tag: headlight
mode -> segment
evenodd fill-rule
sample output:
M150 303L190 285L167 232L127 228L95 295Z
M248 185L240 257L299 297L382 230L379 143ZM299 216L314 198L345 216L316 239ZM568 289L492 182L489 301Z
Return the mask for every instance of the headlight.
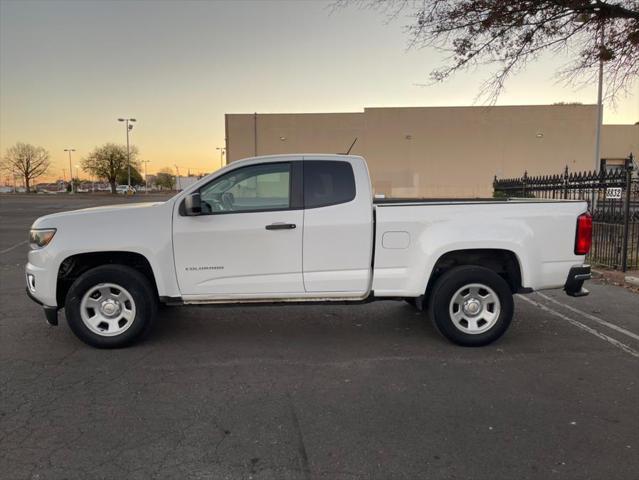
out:
M37 249L42 248L49 244L56 233L56 229L31 229L30 232L30 245L31 249Z

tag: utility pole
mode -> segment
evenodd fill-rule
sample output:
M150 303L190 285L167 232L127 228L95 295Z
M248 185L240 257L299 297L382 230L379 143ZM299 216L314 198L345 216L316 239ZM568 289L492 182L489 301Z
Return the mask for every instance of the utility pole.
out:
M179 169L178 165L175 164L174 166L175 166L177 174L176 179L176 187L179 192L180 188L180 178Z
M226 148L224 147L216 147L216 150L220 151L220 168L223 168L224 164L223 162L224 156L226 152Z
M144 165L144 169L145 187L145 194L148 194L148 185L147 168L147 164L151 161L149 160L143 160L142 162Z
M75 152L76 150L72 148L68 148L63 151L68 152L69 160L69 164L70 178L71 192L69 193L73 194L74 192L73 178L72 159L72 152Z
M131 176L130 153L130 147L129 132L133 129L133 125L130 123L136 122L136 118L118 118L118 122L125 122L126 133L127 151L127 157L128 179L128 185L127 194L130 194L131 188Z
M600 56L599 61L598 84L597 111L596 139L595 150L595 161L594 170L596 174L600 173L601 161L600 142L601 144L601 133L603 118L603 74L604 62L603 58L604 40L604 22L602 21L600 25ZM591 206L591 211L595 211L597 200L596 190L593 189L592 201Z
M600 152L601 132L603 117L603 76L604 62L603 58L604 40L604 24L602 21L600 28L600 53L598 77L597 118L596 138L595 155L595 172L598 172L600 167Z

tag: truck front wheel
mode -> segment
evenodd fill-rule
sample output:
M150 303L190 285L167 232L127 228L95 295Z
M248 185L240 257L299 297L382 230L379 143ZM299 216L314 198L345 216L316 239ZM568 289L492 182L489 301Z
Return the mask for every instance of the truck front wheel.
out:
M89 270L76 279L70 288L65 301L65 313L69 326L76 336L89 345L100 348L117 348L129 345L140 338L149 331L156 313L157 303L151 286L147 278L135 269L121 265L112 264L97 267Z
M500 338L507 330L512 320L514 309L512 293L507 282L493 270L478 266L460 266L447 271L437 280L430 298L430 315L438 330L451 341L462 346L483 346Z

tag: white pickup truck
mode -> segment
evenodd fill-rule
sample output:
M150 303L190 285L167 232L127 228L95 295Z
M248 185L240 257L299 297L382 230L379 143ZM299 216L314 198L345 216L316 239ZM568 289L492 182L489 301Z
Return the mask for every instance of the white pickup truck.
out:
M563 287L568 295L587 295L582 283L590 277L590 267L583 262L590 247L592 222L585 201L525 200L374 200L366 160L357 156L304 154L256 157L232 163L164 202L102 207L52 214L37 219L32 226L26 276L27 294L43 306L48 323L57 325L59 309L64 308L69 326L80 339L96 347L122 347L148 333L160 304L300 303L337 302L357 304L377 300L405 300L428 313L443 336L460 345L480 346L498 339L507 329L513 316L513 294Z

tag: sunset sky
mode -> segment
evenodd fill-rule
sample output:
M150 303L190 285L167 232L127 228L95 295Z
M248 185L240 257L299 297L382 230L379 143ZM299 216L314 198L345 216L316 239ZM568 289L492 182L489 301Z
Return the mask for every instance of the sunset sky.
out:
M472 105L480 85L491 71L482 69L459 75L445 84L424 87L431 69L441 64L442 54L429 50L406 50L407 38L401 27L411 20L401 16L388 24L379 12L350 8L333 12L324 1L246 1L224 2L188 1L22 1L0 0L0 149L2 153L17 140L43 146L52 154L51 178L62 177L62 168L68 168L67 146L77 149L74 165L93 148L106 142L125 143L125 129L116 119L125 115L139 119L130 137L148 164L149 172L177 164L182 172L210 172L219 167L219 152L215 149L224 145L224 113L319 112L361 111L364 107ZM569 59L549 56L528 67L527 71L510 81L498 104L545 104L557 102L596 103L596 84L578 90L558 83L553 73ZM606 104L603 123L634 123L639 121L639 83L635 83L630 96L620 99L616 108Z

